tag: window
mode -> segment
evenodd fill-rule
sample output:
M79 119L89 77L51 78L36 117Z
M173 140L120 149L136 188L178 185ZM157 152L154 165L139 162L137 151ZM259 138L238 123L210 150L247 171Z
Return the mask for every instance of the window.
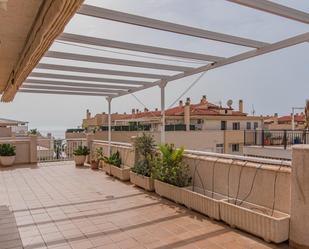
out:
M223 153L224 152L224 148L223 144L216 144L216 153Z
M251 122L247 122L246 127L247 130L251 130Z
M226 121L221 121L221 130L226 130Z
M254 122L254 129L257 129L258 127L258 122Z
M238 122L233 122L233 130L240 130L240 123Z
M239 144L232 144L232 152L239 152L240 151L240 147Z

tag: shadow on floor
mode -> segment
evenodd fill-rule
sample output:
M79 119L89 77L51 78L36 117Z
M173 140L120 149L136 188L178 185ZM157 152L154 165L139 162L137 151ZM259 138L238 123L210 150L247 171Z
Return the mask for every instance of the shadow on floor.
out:
M8 206L4 205L3 205L1 206L0 207L0 248L22 248L22 243L13 212L11 212Z

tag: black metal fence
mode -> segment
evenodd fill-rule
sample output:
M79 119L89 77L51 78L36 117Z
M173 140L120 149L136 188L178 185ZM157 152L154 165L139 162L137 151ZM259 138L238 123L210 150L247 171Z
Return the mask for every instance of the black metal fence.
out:
M309 143L309 131L307 130L293 130L295 131L289 130L245 130L244 133L244 145L247 146L254 146L252 145L259 146L273 146L284 147L285 150L288 146L289 146L297 144L305 144Z

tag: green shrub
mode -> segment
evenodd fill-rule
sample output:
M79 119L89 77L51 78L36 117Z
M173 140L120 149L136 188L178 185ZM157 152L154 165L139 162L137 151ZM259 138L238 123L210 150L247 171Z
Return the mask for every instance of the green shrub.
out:
M82 156L82 155L86 156L90 154L90 151L87 146L81 146L81 145L75 150L74 150L73 154L77 156Z
M98 147L97 149L96 147L95 157L97 161L102 161L104 158L103 152L103 148L102 147Z
M114 153L109 157L104 157L104 162L115 166L120 168L122 163L122 160L121 160L119 151L118 151Z
M189 166L183 162L184 148L175 149L174 144L168 144L164 145L160 145L161 156L156 158L155 162L155 166L153 172L153 177L158 180L180 187L184 187L189 185L191 181Z
M135 149L136 153L136 162L134 166L131 169L134 173L149 177L150 177L153 170L154 164L154 159L156 151L155 142L152 135L148 135L144 133L143 134L143 135L135 139L134 144Z
M14 145L8 144L0 144L0 156L15 156L16 154L16 147Z

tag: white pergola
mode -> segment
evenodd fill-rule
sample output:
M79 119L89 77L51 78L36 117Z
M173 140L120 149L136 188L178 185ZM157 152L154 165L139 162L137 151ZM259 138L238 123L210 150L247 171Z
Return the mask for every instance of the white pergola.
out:
M111 105L112 99L156 86L161 88L161 117L162 121L161 142L165 142L165 87L169 82L244 60L309 41L309 32L270 44L265 42L225 34L169 22L88 5L82 5L77 14L153 29L194 37L232 44L250 48L250 50L227 58L219 56L198 53L119 41L66 33L62 33L57 39L58 41L76 43L84 46L89 45L136 52L170 57L180 59L199 61L199 66L183 66L172 64L166 64L115 58L105 57L55 51L48 51L44 57L69 61L88 62L148 69L155 69L163 71L173 71L174 74L151 73L141 72L93 68L55 64L39 63L35 69L53 70L55 73L32 72L24 82L19 91L23 93L58 94L93 96L106 97L108 104L108 135L109 145L111 141ZM250 0L227 0L235 3L307 24L309 24L309 14L304 12L265 0L254 1ZM76 73L83 73L94 74L97 76L77 76ZM128 79L107 78L110 76L117 76L128 77ZM56 71L66 71L65 75ZM57 82L47 79L57 79Z

